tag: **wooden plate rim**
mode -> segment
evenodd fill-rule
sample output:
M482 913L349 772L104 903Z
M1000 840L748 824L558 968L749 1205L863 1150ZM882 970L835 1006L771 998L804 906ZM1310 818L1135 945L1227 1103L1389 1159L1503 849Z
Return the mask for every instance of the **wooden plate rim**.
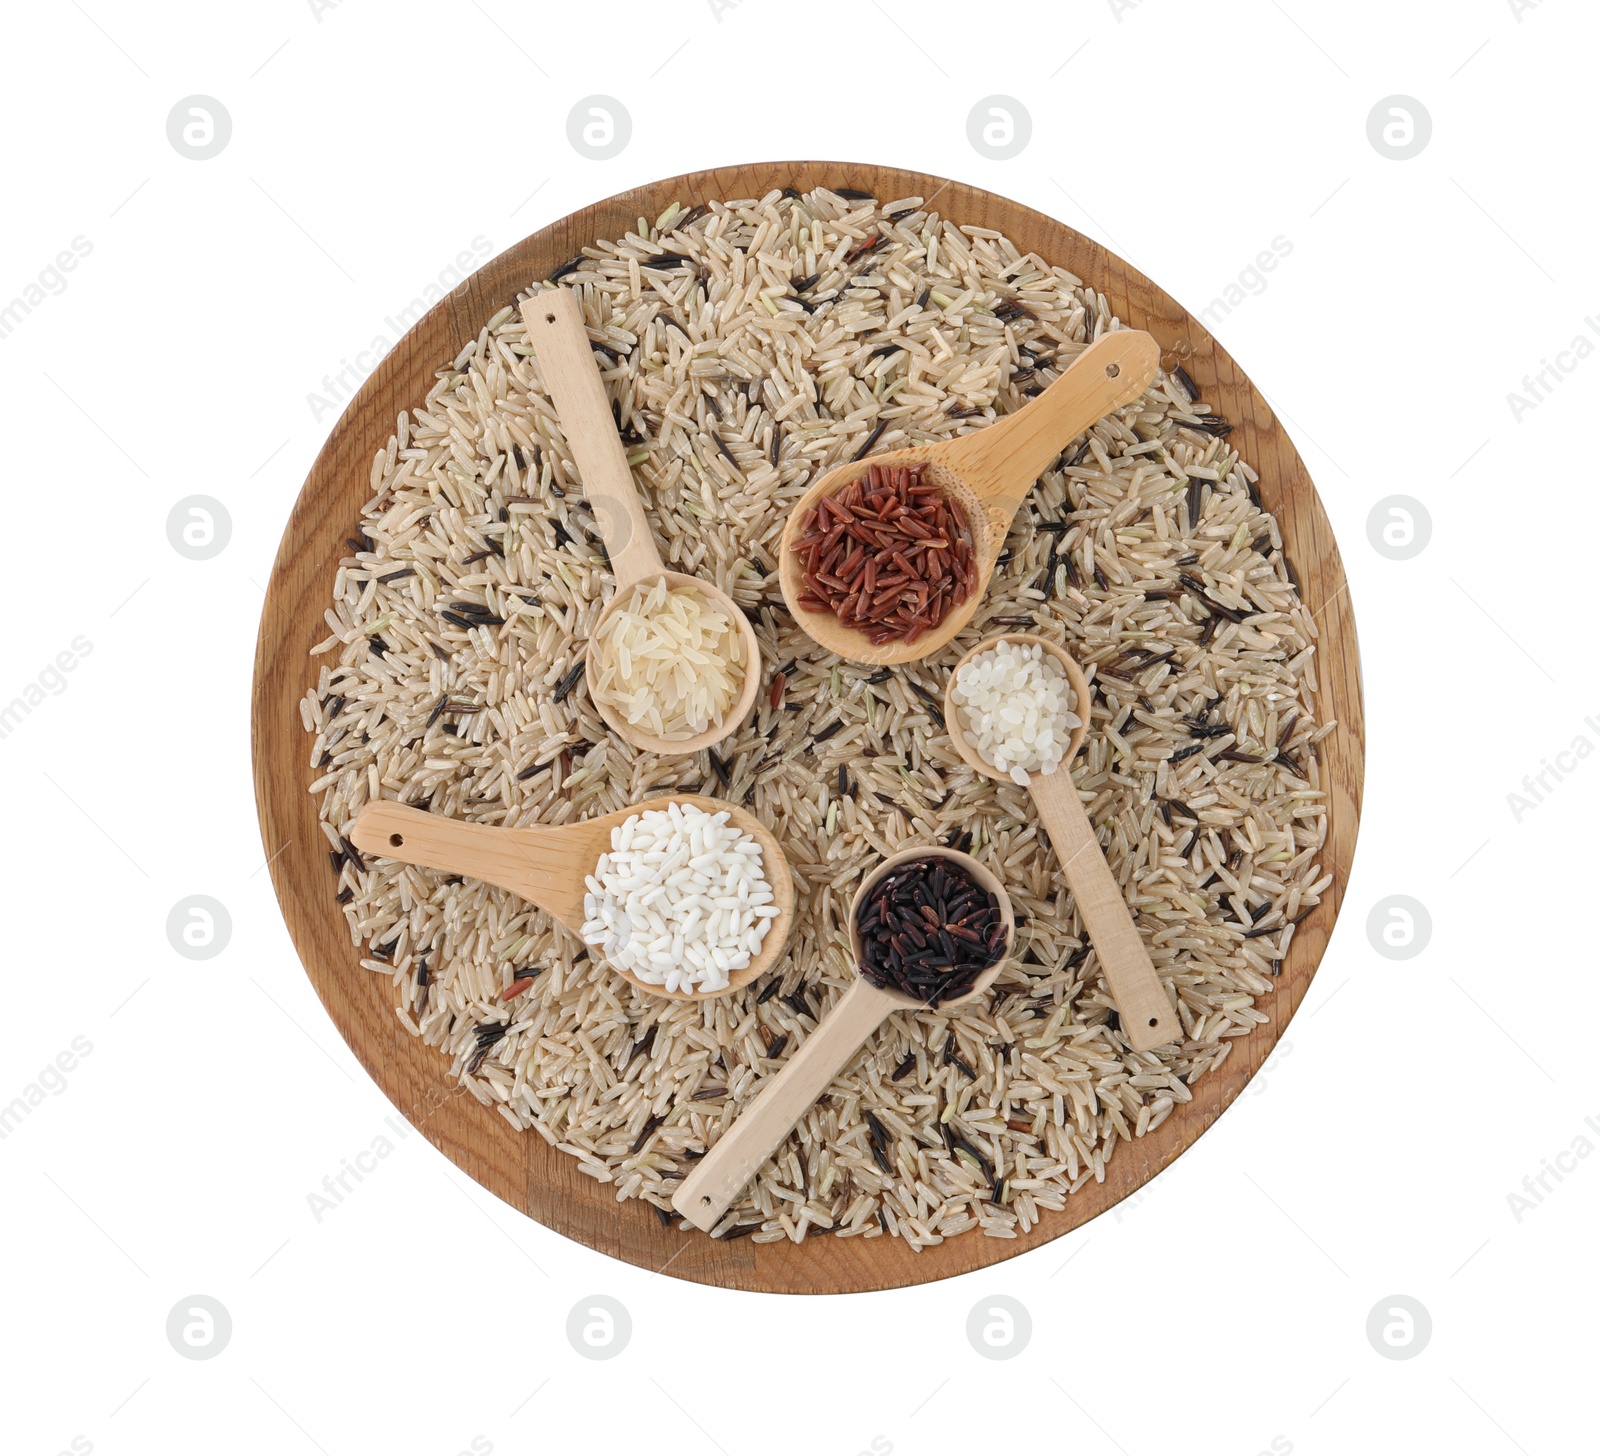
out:
M432 1144L495 1195L555 1231L616 1258L692 1281L764 1293L847 1293L901 1287L981 1269L1066 1234L1135 1191L1196 1141L1260 1068L1307 992L1341 904L1357 837L1364 761L1364 727L1355 622L1334 535L1303 462L1268 405L1228 353L1172 298L1117 256L1053 218L972 185L908 170L854 162L784 161L724 166L647 183L577 210L502 252L440 301L400 340L358 391L318 455L285 528L267 592L257 644L251 710L253 770L264 850L292 941L334 1025L383 1092ZM639 217L655 218L668 203L761 196L772 188L829 185L861 186L882 202L914 195L963 225L990 226L1096 287L1124 323L1156 335L1167 368L1180 361L1216 410L1233 422L1241 454L1260 472L1263 503L1274 510L1320 632L1317 662L1323 716L1339 723L1321 746L1330 825L1323 864L1336 878L1322 904L1300 927L1274 992L1258 1002L1272 1019L1235 1044L1224 1066L1205 1077L1159 1131L1118 1147L1103 1184L1090 1184L1025 1234L1006 1241L971 1232L916 1254L899 1239L812 1236L801 1244L724 1242L663 1227L651 1208L576 1173L577 1163L448 1082L448 1059L410 1035L394 1015L389 984L363 969L333 897L298 705L317 672L307 650L326 633L323 618L337 564L369 495L369 466L403 410L421 402L435 375L516 294L596 239L619 236Z

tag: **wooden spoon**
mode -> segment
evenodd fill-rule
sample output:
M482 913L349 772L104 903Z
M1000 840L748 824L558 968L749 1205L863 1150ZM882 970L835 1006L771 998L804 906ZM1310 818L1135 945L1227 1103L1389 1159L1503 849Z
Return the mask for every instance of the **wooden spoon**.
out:
M667 570L657 550L593 356L578 301L570 288L553 288L533 295L520 306L526 331L582 481L584 493L599 526L618 587L597 622L590 642L597 641L606 620L633 597L635 585L665 578L670 587L696 590L721 609L742 634L745 652L742 691L725 716L698 735L682 739L657 738L632 725L593 693L597 652L586 657L586 674L597 711L614 733L634 746L661 755L688 755L715 744L737 729L753 708L762 677L759 644L746 615L723 590L697 577Z
M982 640L959 660L947 684L944 708L946 727L959 756L979 773L1007 784L1014 780L985 761L965 738L963 709L951 696L958 670L975 655L1005 641L1020 646L1038 646L1062 665L1074 692L1080 722L1058 769L1050 774L1033 772L1028 789L1100 960L1127 1039L1134 1049L1143 1051L1184 1038L1183 1028L1133 921L1120 887L1113 877L1071 777L1070 766L1086 735L1091 700L1086 680L1078 664L1063 648L1035 634L1007 633Z
M789 867L778 841L760 821L738 806L696 795L676 794L568 825L507 829L452 819L387 800L372 801L359 814L349 836L357 848L369 854L475 878L505 888L536 905L581 940L586 877L592 874L601 855L611 848L611 830L634 814L675 803L696 806L709 813L727 811L732 825L753 837L761 845L761 864L780 913L770 919L760 949L746 968L730 973L729 985L721 991L669 992L614 966L638 990L675 999L704 1000L743 988L772 967L783 952L793 924L795 894Z
M689 1223L709 1232L767 1159L872 1033L895 1011L924 1009L925 1003L899 991L877 987L860 975L797 1051L726 1130L680 1186L671 1204ZM957 851L936 847L918 847L891 856L863 881L851 903L848 916L851 952L858 967L862 959L856 920L861 900L876 883L897 866L911 859L938 858L952 861L997 898L1007 931L1001 958L981 972L968 993L938 1003L940 1011L965 1005L986 993L1011 953L1016 932L1012 906L1001 881L979 862Z
M889 664L919 660L939 650L966 625L984 596L1015 512L1058 452L1101 418L1139 398L1157 372L1161 348L1148 333L1118 329L1086 347L1055 382L1023 408L978 431L951 440L884 453L835 467L815 483L791 510L779 548L779 576L785 600L796 621L820 645L854 662ZM962 504L972 530L977 580L967 598L913 643L898 640L875 645L859 631L840 622L833 613L807 611L798 604L803 588L801 563L792 546L804 517L821 497L834 494L873 466L900 466L927 462L926 478Z

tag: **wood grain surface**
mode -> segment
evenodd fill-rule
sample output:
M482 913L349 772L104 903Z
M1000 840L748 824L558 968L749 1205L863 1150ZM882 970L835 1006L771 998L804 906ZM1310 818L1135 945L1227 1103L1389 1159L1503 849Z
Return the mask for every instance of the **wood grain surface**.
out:
M1049 217L976 187L905 170L844 162L792 161L730 166L654 182L579 210L500 254L438 304L391 351L359 391L317 458L285 529L267 594L257 646L252 707L253 768L264 848L292 940L332 1021L384 1093L433 1145L495 1195L554 1230L611 1256L677 1277L731 1288L788 1293L837 1293L898 1287L976 1270L1058 1237L1110 1208L1168 1165L1207 1129L1260 1067L1306 994L1338 913L1357 837L1363 773L1363 721L1355 624L1337 545L1303 462L1265 400L1206 330L1160 288L1109 251ZM772 188L858 187L883 200L919 195L946 218L1003 231L1022 249L1068 269L1105 294L1123 323L1156 336L1166 368L1181 363L1211 405L1236 426L1230 441L1260 473L1260 496L1280 521L1287 553L1317 622L1320 716L1339 723L1319 749L1330 823L1323 864L1335 879L1318 909L1301 924L1274 992L1256 1002L1271 1020L1235 1043L1231 1055L1155 1133L1118 1147L1104 1184L1090 1184L1026 1234L1005 1241L970 1232L918 1253L896 1238L846 1239L816 1233L801 1243L718 1242L697 1231L663 1227L652 1208L637 1199L622 1203L533 1132L521 1133L450 1081L448 1058L407 1033L394 1014L389 981L362 969L332 890L298 703L317 678L309 650L322 636L337 566L358 524L374 455L385 446L400 411L421 404L440 366L452 360L492 315L591 241L621 237L642 216L654 218L671 202L759 197Z

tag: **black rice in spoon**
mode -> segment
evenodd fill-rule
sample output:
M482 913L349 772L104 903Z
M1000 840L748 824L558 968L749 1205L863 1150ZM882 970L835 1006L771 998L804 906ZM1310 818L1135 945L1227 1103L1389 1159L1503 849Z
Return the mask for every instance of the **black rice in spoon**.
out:
M861 950L861 974L873 985L902 992L932 1006L967 993L980 973L1001 958L1005 951L1006 929L997 897L978 884L962 866L942 857L932 856L905 861L873 885L859 907L857 925Z

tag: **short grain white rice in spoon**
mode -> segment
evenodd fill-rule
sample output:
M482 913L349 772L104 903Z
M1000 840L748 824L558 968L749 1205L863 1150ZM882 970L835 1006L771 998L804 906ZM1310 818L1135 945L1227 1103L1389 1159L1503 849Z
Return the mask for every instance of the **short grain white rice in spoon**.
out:
M985 762L1025 787L1034 773L1055 773L1069 748L1073 732L1081 723L1072 686L1059 662L1036 644L1022 645L1004 641L973 657L957 670L952 694L967 741Z

